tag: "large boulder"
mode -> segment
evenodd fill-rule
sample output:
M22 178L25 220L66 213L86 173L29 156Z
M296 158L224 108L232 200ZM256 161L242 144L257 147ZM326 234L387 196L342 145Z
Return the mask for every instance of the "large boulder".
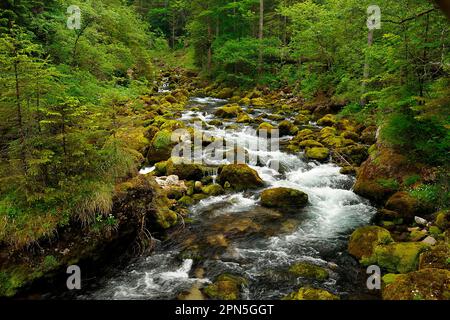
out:
M407 192L397 192L388 199L385 206L386 209L396 212L402 217L411 219L415 216L420 214L421 210L421 206L418 200L414 198Z
M377 147L372 147L369 151L370 155L368 160L364 162L358 171L357 180L354 187L354 191L358 194L371 200L379 204L384 204L389 197L398 191L398 187L405 177L417 174L418 170L405 156L398 154L395 150L378 144Z
M151 142L147 157L149 163L153 164L162 161L164 161L171 157L173 147L177 144L172 141L172 131L168 130L169 129L164 129L155 134Z
M224 186L228 186L236 191L240 191L252 189L257 189L264 186L264 182L263 181L255 170L251 169L248 165L242 164L230 164L232 165L227 165L221 168L219 175L217 179L218 183Z
M383 228L376 226L367 226L358 229L354 231L350 238L348 249L349 253L355 257L359 260L366 259L370 258L373 254L375 247L380 244L387 244L393 242L393 240L389 231Z
M284 120L279 123L278 127L280 131L280 136L291 136L296 135L299 130L298 127L288 120Z
M382 291L382 296L384 300L450 300L450 271L446 270L429 268L406 274L398 275L385 275L383 278L384 285Z
M166 175L174 175L178 176L181 180L201 180L205 175L203 166L198 164L186 162L181 158L172 158L167 161L166 166Z
M261 204L266 207L271 208L297 209L305 207L308 203L308 195L301 191L293 189L285 188L274 188L263 191L261 197Z
M392 243L385 245L379 245L375 247L373 254L370 258L361 260L364 265L368 265L375 264L384 269L392 273L406 273L418 270L419 260L419 255L430 246L422 242L401 242L399 243Z
M327 161L330 155L330 152L328 148L322 147L313 147L311 148L307 148L306 151L306 157L311 160L315 160L318 161L323 162Z

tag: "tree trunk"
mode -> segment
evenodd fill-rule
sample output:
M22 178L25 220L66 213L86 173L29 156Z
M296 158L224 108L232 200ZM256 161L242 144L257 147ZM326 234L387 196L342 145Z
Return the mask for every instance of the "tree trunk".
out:
M27 170L25 150L25 145L24 147L25 139L25 135L23 123L23 118L20 93L20 88L18 70L18 65L19 63L16 59L14 62L15 88L16 103L17 111L17 122L19 130L20 152L21 161L24 172L26 175ZM15 57L17 57L17 51L14 52Z
M211 74L212 66L212 31L211 22L209 18L208 20L208 47L207 64L207 68L208 74Z
M259 54L258 65L259 74L261 74L263 70L263 51L262 42L264 35L264 0L260 0L260 4L259 21L259 35L258 37L260 44Z
M369 60L367 56L366 57L364 67L363 81L362 86L362 94L364 95L366 92L367 82L370 76L370 69ZM373 39L374 33L373 29L369 30L368 37L368 48L370 48L373 44ZM361 105L365 105L367 102L365 97L361 97Z

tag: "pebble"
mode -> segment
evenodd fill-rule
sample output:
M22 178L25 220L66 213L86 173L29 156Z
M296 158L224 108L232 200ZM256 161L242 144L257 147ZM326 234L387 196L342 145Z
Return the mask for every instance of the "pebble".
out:
M433 237L429 236L422 241L422 242L433 246L434 245L435 245L437 241Z
M416 216L415 218L415 222L420 225L426 226L428 222L428 221L420 217Z

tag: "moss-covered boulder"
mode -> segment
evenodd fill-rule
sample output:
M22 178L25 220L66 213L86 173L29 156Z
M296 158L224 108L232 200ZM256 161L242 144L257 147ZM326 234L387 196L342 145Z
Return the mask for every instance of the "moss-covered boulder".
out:
M288 120L284 120L278 124L279 131L280 136L292 136L296 135L299 130L298 127Z
M236 104L232 104L234 105L228 105L221 107L220 108L216 110L215 115L221 118L231 119L232 118L236 118L243 112L242 108L238 105Z
M337 121L335 116L331 114L328 114L326 115L317 121L317 124L320 126L330 126L330 127L336 124Z
M299 147L303 149L308 148L321 148L325 147L321 143L314 140L305 140L301 142L300 141Z
M330 152L328 148L320 147L314 147L312 148L307 148L306 151L306 157L311 160L315 160L317 161L324 162L329 159L330 153Z
M311 121L311 117L307 115L301 114L300 114L295 117L294 122L295 125L305 125L309 123Z
M429 268L406 274L399 275L392 277L388 277L382 290L382 296L384 300L450 300L450 271L446 270ZM384 280L388 275L382 278Z
M419 264L419 268L420 270L429 268L446 269L450 271L450 245L446 243L442 243L435 246L424 252L420 255Z
M298 292L294 292L283 298L283 300L312 300L316 301L321 300L339 300L339 297L327 291L322 289L308 288L304 287L299 289Z
M217 184L212 184L202 188L202 192L210 196L216 196L224 194L225 192L224 188L221 185Z
M172 131L166 129L160 131L156 134L152 140L147 156L148 162L152 164L169 159L171 155L173 148L176 144L176 143L172 141Z
M388 199L385 206L386 209L399 213L401 217L413 219L415 215L419 214L421 210L421 206L418 200L414 198L407 192L397 192Z
M214 283L208 286L204 290L204 292L209 298L217 300L236 300L240 299L240 293L242 286L248 282L244 278L237 276L227 274L223 274L218 277Z
M312 139L310 140L314 140L314 131L313 131L310 129L306 129L299 131L292 141L295 143L299 143L305 140Z
M224 186L228 183L229 187L234 190L239 191L254 189L257 189L264 186L264 183L256 171L251 168L247 165L243 164L230 164L232 165L227 165L222 168L221 169L217 179L218 183L222 186Z
M262 98L258 97L260 98L255 98L251 99L251 105L257 107L261 107L266 105L266 102L264 98Z
M416 174L420 170L403 155L398 154L395 150L382 145L378 145L369 150L370 156L361 166L357 176L357 180L354 187L354 191L358 194L371 200L379 204L384 204L389 197L398 191L399 183L406 177Z
M389 231L383 228L376 226L367 226L358 229L354 231L350 238L348 249L349 253L358 259L358 260L370 258L373 254L375 247L380 244L387 244L393 242L393 240Z
M166 175L174 175L178 176L182 180L201 180L204 176L204 171L203 166L198 164L192 163L188 163L184 162L182 158L172 158L167 161L166 166Z
M363 258L361 262L365 265L375 264L392 273L406 273L418 270L420 254L430 246L421 242L401 242L399 243L392 243L385 245L377 245L373 251L373 255L367 259Z
M142 221L146 221L154 227L158 226L163 229L167 229L178 224L178 215L170 209L171 206L166 194L151 175L140 175L117 186L116 190L117 194L114 202L113 211L119 215L123 214L138 221L139 224L142 228ZM146 226L151 229L149 225Z
M352 140L356 142L360 141L359 140L359 135L356 133L352 131L345 131L341 133L341 136L346 139Z
M313 279L321 281L325 280L329 278L329 272L324 268L314 265L307 263L296 263L289 268L289 272L297 277L300 277Z
M265 122L264 122L260 124L258 128L258 132L260 135L263 134L267 134L267 137L271 137L272 133L274 133L277 128L269 123Z
M182 206L187 207L192 205L196 202L195 201L192 197L188 196L183 196L178 200L178 204Z
M246 113L242 113L237 119L237 123L244 123L249 124L253 122L253 118L247 114Z
M261 195L261 203L264 207L273 208L296 209L305 207L308 203L308 195L301 191L293 189L285 188L274 188L272 189L264 190Z

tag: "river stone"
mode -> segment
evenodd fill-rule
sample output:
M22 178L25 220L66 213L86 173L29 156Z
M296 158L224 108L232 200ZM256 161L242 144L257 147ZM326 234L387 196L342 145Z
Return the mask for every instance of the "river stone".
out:
M329 158L330 152L328 148L314 147L312 148L307 148L306 151L306 156L308 159L315 160L322 162L326 161Z
M204 293L208 296L213 299L220 300L238 300L240 297L240 290L243 285L247 283L245 279L241 277L227 274L222 274L224 275L219 276L214 283L208 286L204 289Z
M301 191L293 189L287 188L274 188L263 191L261 195L261 203L264 207L273 208L287 208L296 209L305 207L308 203L308 195Z
M294 292L283 298L283 300L339 300L339 297L327 291L322 289L308 288L301 288L297 291L299 292Z
M289 268L289 272L294 275L298 277L300 277L314 279L322 281L327 279L329 278L329 274L327 270L321 267L307 263L296 263Z
M256 189L264 186L264 183L256 171L251 168L247 165L243 164L230 164L232 165L227 165L222 168L217 179L218 183L226 188L229 184L229 188L239 191L254 189Z
M242 109L239 105L235 104L233 105L227 105L216 110L215 115L221 118L235 118L244 111Z
M366 226L358 229L354 231L350 238L348 249L350 254L360 260L362 259L371 257L373 253L375 247L379 244L385 244L393 242L393 240L389 231L383 228L376 226Z

